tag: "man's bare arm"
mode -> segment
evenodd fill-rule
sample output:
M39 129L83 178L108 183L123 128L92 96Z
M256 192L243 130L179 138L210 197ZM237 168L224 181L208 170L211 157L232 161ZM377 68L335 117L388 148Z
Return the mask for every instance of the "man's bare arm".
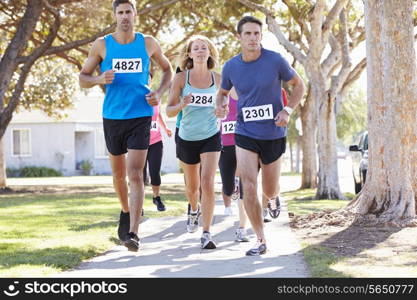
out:
M103 52L105 52L105 43L103 38L96 40L93 44L91 48L86 61L84 64L79 76L79 83L82 88L90 88L98 84L110 84L114 79L114 71L110 70L103 73L98 76L94 76L92 75L94 71L102 60L103 58Z
M288 84L292 85L293 87L291 95L288 98L288 102L287 106L293 109L295 109L299 104L304 94L305 88L303 81L300 76L296 73L295 74L292 79L288 81ZM281 110L277 115L275 118L275 122L276 126L282 127L286 127L288 125L289 119L289 113L285 110Z
M288 84L293 86L292 92L290 96L288 98L288 106L294 109L298 106L301 101L305 91L305 86L303 81L300 76L296 73L291 80L287 82Z

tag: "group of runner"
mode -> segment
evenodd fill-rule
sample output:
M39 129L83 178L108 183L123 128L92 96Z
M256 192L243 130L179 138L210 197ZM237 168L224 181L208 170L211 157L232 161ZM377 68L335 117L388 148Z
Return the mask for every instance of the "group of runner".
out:
M134 32L136 9L133 0L114 0L113 7L116 23L116 31L94 42L79 77L81 87L87 88L97 85L105 85L105 97L103 107L103 127L111 164L114 187L122 207L118 230L119 238L130 251L138 251L140 242L138 232L144 197L144 166L148 158L154 204L161 211L166 209L159 194L162 141L158 127L164 128L168 136L172 134L160 116L159 106L161 97L169 88L168 104L165 113L170 117L177 116L177 128L175 135L177 156L184 172L185 188L189 206L186 228L188 232L197 232L200 218L202 226L201 249L215 249L216 244L210 233L215 203L214 177L218 165L220 169L223 185L223 196L226 206L230 206L230 197L239 189L239 227L236 231L236 241L248 241L245 226L247 216L257 237L256 244L245 253L250 256L264 254L267 250L263 224L266 215L257 197L257 177L261 170L263 201L273 219L278 217L280 209L279 192L280 157L285 151L286 128L291 113L301 100L304 90L304 84L297 73L280 54L265 49L261 46L262 32L262 22L251 16L243 17L236 27L242 51L224 64L221 75L212 70L218 65L218 52L213 42L205 36L197 35L188 39L180 56L180 70L174 76L169 62L155 38ZM159 86L154 92L149 88L150 72L150 58L162 69L162 78ZM285 81L293 87L287 105L283 106L281 81ZM101 74L92 75L98 66Z

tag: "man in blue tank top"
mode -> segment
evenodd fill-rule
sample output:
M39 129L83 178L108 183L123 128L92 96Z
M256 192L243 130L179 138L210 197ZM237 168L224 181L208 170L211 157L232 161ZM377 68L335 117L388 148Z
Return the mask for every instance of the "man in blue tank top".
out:
M243 184L244 206L253 228L257 236L257 242L254 247L247 251L246 255L258 255L266 253L266 241L263 228L263 220L261 208L257 195L257 181L259 160L261 166L263 182L263 192L269 199L268 206L271 216L277 218L280 210L279 199L277 195L281 156L285 151L287 126L291 112L301 101L304 91L304 85L300 77L282 56L275 52L264 49L261 45L262 33L262 22L254 17L246 16L240 20L237 27L238 37L241 44L242 52L225 63L222 72L222 83L216 101L216 115L221 118L228 114L228 94L231 88L235 88L239 99L238 104L235 137L237 162ZM281 99L281 83L282 79L294 87L289 99L288 106L283 107Z
M103 121L104 133L112 170L114 187L122 207L119 223L118 234L119 238L130 251L139 251L139 239L137 235L144 197L143 169L149 145L151 118L153 114L153 107L158 104L163 93L168 89L172 76L171 65L162 52L158 42L151 36L145 36L140 33L134 33L134 27L136 12L135 1L123 0L114 0L113 9L116 21L116 31L112 34L97 39L93 44L79 77L81 88L90 88L96 85L105 85L105 97L103 107ZM149 66L151 58L162 68L163 74L160 86L156 91L151 91L148 85L149 79ZM99 65L101 73L98 77L92 74ZM130 201L128 201L128 185L126 181L126 172L129 180L130 194Z

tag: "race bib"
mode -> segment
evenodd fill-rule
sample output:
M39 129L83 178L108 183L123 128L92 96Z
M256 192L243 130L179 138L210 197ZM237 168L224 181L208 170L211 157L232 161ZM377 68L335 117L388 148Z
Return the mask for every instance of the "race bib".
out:
M242 110L244 122L256 121L263 120L273 119L273 109L272 104L268 104L268 105L255 106L251 107L246 107L242 108Z
M151 124L151 129L149 130L154 131L158 131L158 126L157 121L152 121Z
M191 106L210 107L210 106L214 107L215 99L216 94L202 93L193 93L192 96L191 103L188 105Z
M114 70L116 74L117 73L141 73L142 71L142 59L140 58L132 58L130 59L112 59L112 70Z
M221 126L222 134L231 134L235 133L235 131L236 121L231 121L227 122L223 122Z

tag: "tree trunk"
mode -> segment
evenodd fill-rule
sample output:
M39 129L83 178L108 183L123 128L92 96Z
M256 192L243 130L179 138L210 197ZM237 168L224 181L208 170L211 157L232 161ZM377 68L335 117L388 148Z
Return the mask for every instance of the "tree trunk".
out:
M6 183L6 177L7 179L6 172L6 167L4 155L4 143L3 139L4 138L0 139L0 189L5 188L7 184Z
M338 175L336 144L337 137L336 130L335 107L335 99L328 94L319 92L318 94L322 97L326 97L325 101L320 101L318 128L317 132L318 138L319 169L318 176L318 185L316 195L316 199L344 199L344 197L340 190Z
M290 141L289 143L290 161L290 171L293 172L294 172L294 168L293 165L294 167L293 159L294 161L293 156L293 145Z
M296 151L296 158L295 171L298 175L300 172L300 166L301 148L301 137L299 136L297 136Z
M302 129L301 144L303 156L302 157L302 178L301 189L312 188L317 188L317 155L316 142L317 120L316 103L312 98L311 89L307 96L304 104L301 108L301 112L300 116L302 124Z
M415 51L413 43L412 1L404 1L401 6L394 0L368 0L365 4L365 15L368 70L368 99L369 161L367 179L362 193L350 203L350 208L361 214L371 214L376 216L379 222L394 222L401 223L406 222L415 217L416 187L416 160L417 136L416 124L417 102L417 77Z

